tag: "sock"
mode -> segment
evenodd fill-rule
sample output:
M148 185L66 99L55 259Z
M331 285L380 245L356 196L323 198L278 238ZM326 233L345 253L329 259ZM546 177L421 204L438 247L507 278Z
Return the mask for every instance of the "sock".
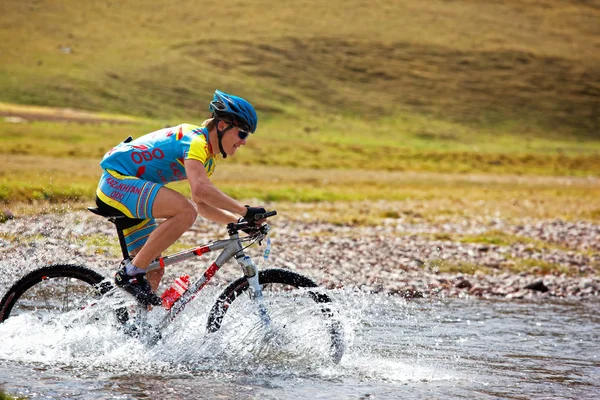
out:
M125 267L125 271L128 276L134 276L138 274L145 274L147 270L139 268L132 264L132 263L129 259Z

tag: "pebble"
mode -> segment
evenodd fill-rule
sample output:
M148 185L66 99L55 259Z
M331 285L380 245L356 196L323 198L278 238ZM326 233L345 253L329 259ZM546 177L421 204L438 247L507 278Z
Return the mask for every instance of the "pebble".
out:
M282 267L307 275L322 285L332 289L341 287L354 288L368 292L392 294L408 298L431 297L502 297L508 299L540 297L596 297L600 295L600 226L590 222L538 221L512 225L502 220L486 221L480 218L453 223L426 223L412 224L397 222L393 225L377 226L359 226L332 224L318 221L295 221L279 216L272 221L271 254L266 265L262 260L263 247L253 246L247 250L250 255L259 256L261 268ZM120 260L116 232L112 224L87 212L77 212L11 218L0 224L0 296L20 277L31 269L54 263L85 264L107 276L112 276ZM226 237L226 228L201 219L179 240L181 245L195 246ZM499 230L524 239L507 245L472 243L463 243L449 239L453 234L482 235L488 229ZM186 261L168 268L162 284L168 283L182 272L200 271L211 262L208 253L202 262ZM238 277L240 273L238 266L231 263L220 270L213 282L222 284ZM546 274L543 267L548 264L560 267L569 273ZM463 273L441 272L460 266ZM114 240L112 250L97 243L110 243ZM519 272L519 265L525 262L530 266ZM473 265L472 270L465 269L464 265ZM94 235L94 241L86 240Z

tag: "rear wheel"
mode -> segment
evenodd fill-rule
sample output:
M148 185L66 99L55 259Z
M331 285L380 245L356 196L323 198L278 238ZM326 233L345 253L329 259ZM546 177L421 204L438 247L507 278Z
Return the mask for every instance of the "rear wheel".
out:
M332 299L320 290L315 282L304 276L291 271L280 269L268 269L259 272L259 281L262 287L265 304L269 311L271 318L275 321L280 321L285 329L298 337L303 344L317 338L310 338L316 334L326 336L328 351L334 362L339 362L343 355L345 348L343 328L332 307ZM220 330L223 324L233 323L249 317L249 311L257 308L251 304L249 285L245 277L232 282L221 294L212 308L208 318L207 328L209 332L216 332Z
M104 277L96 272L82 266L72 265L51 265L33 271L24 276L11 287L0 302L0 323L11 317L26 314L36 316L41 319L50 318L59 314L64 314L71 311L85 308L94 303L101 297L113 288L112 284L106 281ZM117 315L119 321L124 317Z

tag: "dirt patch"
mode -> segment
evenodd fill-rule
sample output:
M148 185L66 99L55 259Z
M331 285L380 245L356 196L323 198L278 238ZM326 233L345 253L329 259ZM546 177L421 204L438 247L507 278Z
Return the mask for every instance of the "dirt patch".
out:
M57 110L41 111L38 112L34 111L8 110L0 110L0 117L4 117L6 122L21 123L25 123L35 121L66 122L89 124L114 124L119 125L132 124L136 123L135 121L105 117L99 116L95 114L71 109L55 109Z

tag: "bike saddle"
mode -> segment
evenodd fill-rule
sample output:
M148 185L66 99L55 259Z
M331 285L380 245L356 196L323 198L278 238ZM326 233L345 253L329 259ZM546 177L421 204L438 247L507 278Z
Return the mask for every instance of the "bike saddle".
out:
M125 215L117 210L107 210L101 209L97 207L87 207L88 210L93 213L100 216L107 218L121 217L125 217Z

